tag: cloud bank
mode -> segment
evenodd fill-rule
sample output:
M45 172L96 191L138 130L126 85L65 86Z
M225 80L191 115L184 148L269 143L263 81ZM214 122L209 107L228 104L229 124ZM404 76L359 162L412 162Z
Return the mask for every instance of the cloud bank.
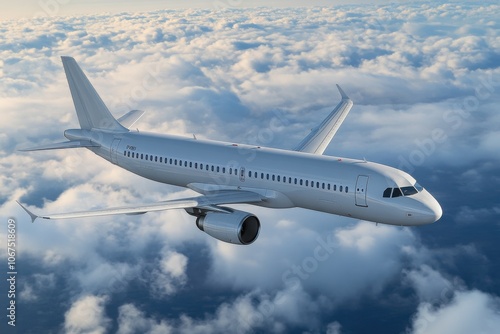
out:
M144 333L173 332L322 332L335 333L365 331L369 327L351 319L378 314L396 314L390 323L374 320L369 328L390 332L429 333L453 329L457 332L493 332L498 326L498 298L500 287L492 283L495 242L488 243L487 221L498 225L498 203L494 203L498 180L498 129L499 79L498 4L409 4L281 9L164 10L155 12L53 17L1 22L4 37L0 43L0 99L2 118L0 137L0 216L19 220L20 256L27 269L20 285L20 300L28 310L41 310L45 302L60 306L41 314L40 331ZM276 211L245 206L260 217L264 225L257 243L247 247L223 244L200 232L185 211L172 211L145 215L31 223L13 201L19 199L38 212L60 212L133 203L145 203L192 195L190 191L148 181L121 170L83 150L21 154L18 148L60 140L65 129L78 126L59 57L68 54L78 61L116 117L134 108L148 111L137 127L143 130L287 148L294 146L329 112L339 99L333 85L340 83L356 105L326 153L374 160L418 173L422 184L434 186L453 213L440 224L419 230L382 226L301 210ZM485 278L478 278L465 269L462 262L474 262ZM494 189L488 198L481 194L486 184ZM473 193L482 202L479 206L469 199Z

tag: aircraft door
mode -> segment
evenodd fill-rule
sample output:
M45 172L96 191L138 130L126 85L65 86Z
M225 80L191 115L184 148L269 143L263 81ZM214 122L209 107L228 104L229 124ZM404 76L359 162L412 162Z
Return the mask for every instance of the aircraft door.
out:
M115 164L117 164L117 156L118 152L117 152L119 144L121 140L122 139L114 139L111 145L110 150L111 161Z
M369 177L364 175L359 175L357 179L355 190L355 204L358 206L367 207L366 192L367 194L367 186Z
M240 168L240 173L239 177L241 182L244 182L245 180L245 168L243 167Z

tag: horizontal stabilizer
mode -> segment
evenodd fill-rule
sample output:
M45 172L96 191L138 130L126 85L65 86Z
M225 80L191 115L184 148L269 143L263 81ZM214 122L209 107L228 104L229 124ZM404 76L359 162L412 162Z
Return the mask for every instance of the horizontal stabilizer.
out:
M98 147L101 145L90 142L92 141L82 140L76 140L74 141L68 141L64 142L47 144L29 148L21 149L18 150L21 151L25 152L29 151L49 150L60 149L77 148L94 147Z
M144 115L145 111L137 110L132 110L119 118L118 121L121 125L127 128L129 128L133 125Z
M342 99L340 103L335 108L325 119L319 126L312 130L308 136L293 150L298 151L322 155L338 130L353 106L353 102L344 92L338 84L337 87L341 95Z
M123 214L141 214L147 212L160 211L174 209L180 209L197 208L210 211L227 212L224 208L216 206L222 204L229 204L252 203L263 201L265 199L260 195L250 191L222 191L216 194L189 198L172 200L150 204L111 208L58 214L40 215L35 214L29 210L19 202L18 203L30 216L33 223L37 218L48 219L59 219L78 218L99 216Z

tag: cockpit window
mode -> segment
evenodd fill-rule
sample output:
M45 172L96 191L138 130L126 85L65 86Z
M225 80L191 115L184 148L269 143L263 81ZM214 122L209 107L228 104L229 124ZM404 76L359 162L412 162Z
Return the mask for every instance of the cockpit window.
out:
M392 195L392 198L397 197L398 197L402 196L402 193L400 189L398 188L394 188Z
M404 196L410 196L415 194L418 193L417 189L415 187L411 186L406 186L408 187L402 187L401 190Z
M383 193L383 197L386 198L393 198L403 196L410 196L422 191L423 189L424 188L417 183L416 182L415 186L409 186L398 188L399 187L391 188L386 188Z

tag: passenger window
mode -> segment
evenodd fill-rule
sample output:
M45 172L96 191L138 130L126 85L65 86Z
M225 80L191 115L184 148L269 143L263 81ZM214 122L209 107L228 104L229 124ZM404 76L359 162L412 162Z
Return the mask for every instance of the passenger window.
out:
M272 181L275 181L275 175L273 173L272 177Z
M294 178L294 184L297 184L297 178Z
M264 179L264 173L261 173L261 179Z
M333 187L333 191L336 191L337 186L335 184Z
M327 190L330 190L331 188L330 184L327 184Z
M325 183L322 183L322 189L325 189Z
M193 164L191 163L193 162L189 162L189 166L191 169Z
M220 171L220 167L218 165L216 169L217 173L221 172Z
M348 193L348 186L345 187L345 192Z
M308 186L309 181L307 179L305 182L305 186Z
M204 168L203 164L201 162L200 164L200 169L203 170Z
M155 156L155 162L158 162L158 156Z
M302 187L303 183L303 180L301 178L300 180L300 184Z
M339 189L340 192L344 191L343 190L343 186L340 186Z
M277 181L280 182L280 176L278 174L277 179Z
M316 187L319 188L320 188L320 183L318 182L316 182Z
M401 190L398 188L394 188L392 195L392 198L398 197L402 196Z
M269 174L266 174L266 179L269 180Z
M141 154L141 160L145 158L144 157L142 153Z

